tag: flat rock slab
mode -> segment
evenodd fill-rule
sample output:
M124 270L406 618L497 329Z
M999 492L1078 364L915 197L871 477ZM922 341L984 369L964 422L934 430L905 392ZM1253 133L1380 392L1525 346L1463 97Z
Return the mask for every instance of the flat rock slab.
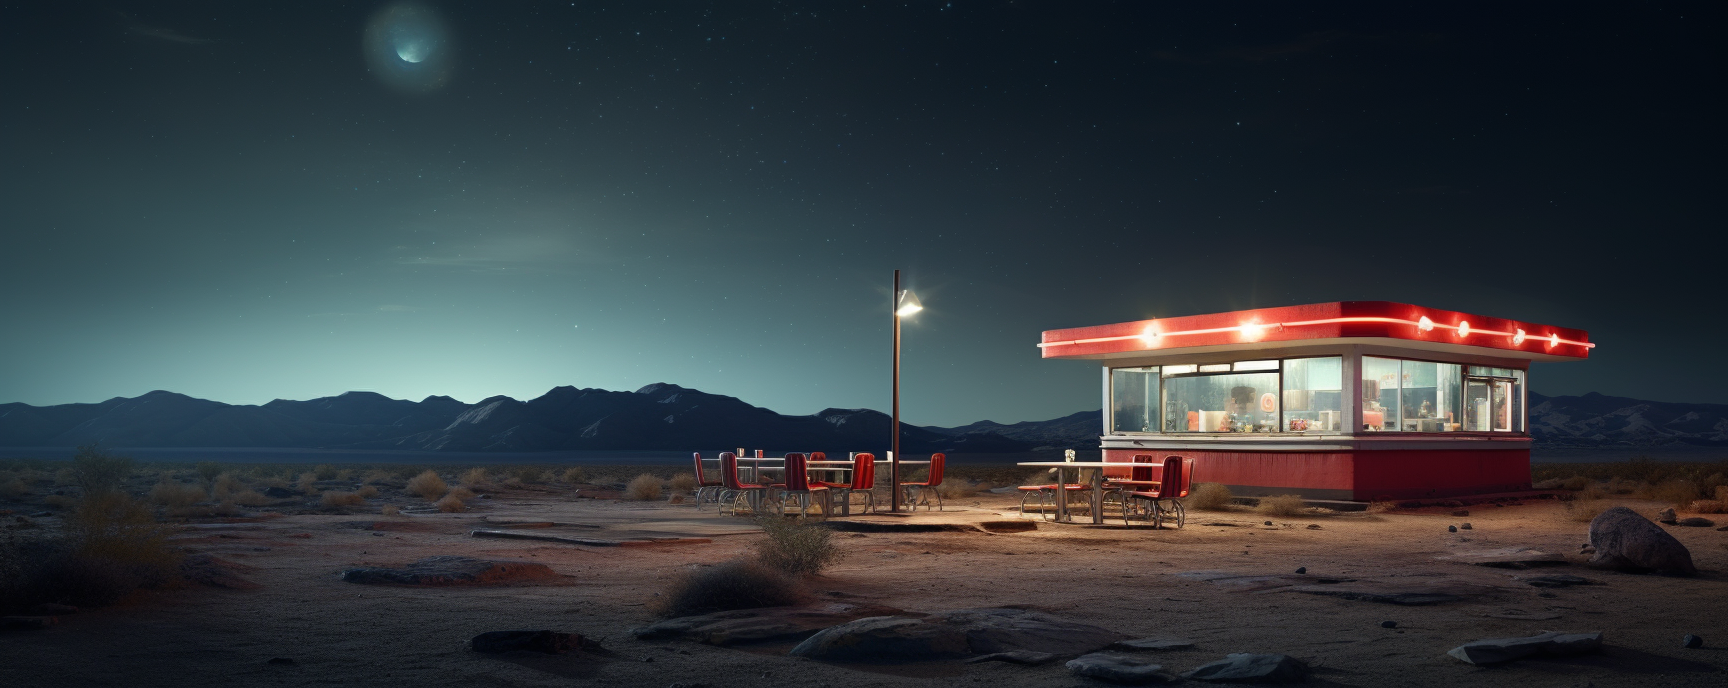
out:
M1545 552L1523 547L1508 547L1496 549L1468 550L1438 557L1437 559L1482 566L1509 568L1522 568L1541 565L1564 564L1566 560L1562 554Z
M1698 517L1688 517L1677 522L1677 525L1687 527L1715 527L1715 522L1709 519Z
M649 640L677 638L712 645L723 646L761 642L796 640L806 638L825 628L864 617L878 616L899 611L881 607L835 603L817 607L777 607L727 611L670 619L630 630L638 639Z
M1548 612L1527 612L1519 610L1505 610L1505 611L1490 613L1483 615L1489 618L1494 618L1514 620L1537 621L1560 619L1560 614Z
M1345 599L1393 604L1418 606L1463 601L1482 594L1485 590L1477 586L1456 585L1417 585L1382 583L1367 581L1360 581L1352 583L1329 585L1301 585L1268 592L1279 592L1283 591L1341 597Z
M1304 681L1309 672L1308 666L1300 660L1280 654L1231 653L1225 659L1205 664L1181 675L1185 678L1214 682L1249 683L1294 683Z
M969 663L978 663L995 661L1030 666L1042 665L1056 659L1060 656L1052 653L1017 650L1019 651L1002 652L976 656L965 661Z
M884 616L864 618L824 629L794 647L790 655L826 661L874 663L891 663L956 658L1021 650L1066 655L1078 655L1096 651L1122 639L1122 635L1104 628L1031 610L1007 608L983 608L945 611L918 618L903 616Z
M560 577L543 563L502 560L483 560L466 557L445 555L425 558L400 568L360 567L346 570L341 573L342 580L355 583L418 586L435 586L501 585L540 582L556 579Z
M1644 517L1625 507L1613 507L1595 517L1589 525L1589 544L1597 551L1589 563L1594 566L1633 572L1654 572L1681 575L1696 575L1696 569L1688 549L1670 534Z
M1470 642L1450 650L1447 654L1460 660L1475 665L1495 664L1537 655L1554 656L1567 656L1588 653L1598 650L1602 643L1602 632L1568 633L1546 631L1538 635L1526 637L1487 639Z
M1597 583L1592 580L1579 576L1563 575L1550 575L1520 578L1523 582L1534 587L1557 588L1569 587L1579 585L1592 585Z
M1092 653L1077 658L1066 663L1066 667L1075 675L1126 685L1143 685L1169 683L1175 681L1175 677L1162 671L1163 666L1135 658L1122 655L1106 653Z
M1110 645L1110 649L1137 651L1169 651L1194 648L1194 644L1192 640L1182 639L1143 638L1139 639L1123 640Z

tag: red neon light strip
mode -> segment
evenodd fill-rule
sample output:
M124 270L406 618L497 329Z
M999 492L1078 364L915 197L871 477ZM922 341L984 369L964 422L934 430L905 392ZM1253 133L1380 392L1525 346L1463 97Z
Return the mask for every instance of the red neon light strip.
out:
M1382 323L1407 325L1421 327L1419 321L1385 317L1342 317L1317 320L1263 324L1250 322L1238 327L1211 328L1171 332L1151 332L1152 337L1181 336L1243 331L1244 327L1259 330L1277 328L1349 323ZM1147 339L1147 334L1142 334L1038 343L1039 348L1139 339ZM1565 339L1552 335L1545 336L1526 333L1526 338L1553 343L1566 344L1595 349L1596 344ZM1468 330L1469 335L1479 334L1512 337L1515 333L1472 328ZM1458 325L1449 325L1430 322L1431 327L1448 329L1456 331L1462 328Z

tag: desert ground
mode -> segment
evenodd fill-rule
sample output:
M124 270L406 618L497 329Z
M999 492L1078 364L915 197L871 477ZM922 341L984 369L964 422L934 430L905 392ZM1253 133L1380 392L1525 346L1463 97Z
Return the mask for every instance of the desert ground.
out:
M805 607L871 614L1017 606L1100 626L1132 638L1189 639L1193 648L1140 654L1176 674L1236 652L1283 653L1309 663L1313 686L1728 686L1728 533L1710 527L1666 528L1690 549L1701 575L1685 578L1610 572L1585 567L1586 524L1560 499L1536 499L1457 505L1265 516L1246 506L1191 512L1183 529L1055 524L1018 512L1018 495L985 493L949 499L945 510L845 518L874 532L835 532L844 560L802 582ZM330 508L307 496L229 515L181 517L170 541L187 552L214 558L232 578L140 591L116 605L61 615L51 628L0 632L5 686L125 685L714 686L1108 685L1070 674L1061 660L1035 667L996 662L830 664L786 655L792 641L720 647L686 640L638 640L629 630L655 622L652 601L688 571L749 556L764 536L753 521L686 504L623 500L615 487L516 484L481 490L461 512L440 512L390 489L363 504ZM413 587L346 583L339 574L357 566L401 566L435 554L544 563L556 577L502 585ZM1605 646L1595 654L1477 667L1447 656L1447 650L1475 639L1531 635L1544 631L1603 631ZM563 654L476 654L465 643L480 632L515 629L577 633L599 645ZM1506 548L1528 548L1563 555L1564 561L1533 568L1493 568L1448 558ZM477 528L636 544L603 546L471 536ZM1445 593L1457 600L1418 606L1373 601L1393 593ZM1560 588L1529 586L1527 577L1554 574L1582 575L1594 584ZM51 528L60 515L34 516L5 515L9 528ZM908 524L956 524L962 528L933 532L898 531ZM1623 498L1617 502L1652 516L1662 504ZM1686 633L1706 639L1700 650L1681 647ZM401 504L402 514L383 515L379 504ZM1018 533L1003 521L1036 524Z

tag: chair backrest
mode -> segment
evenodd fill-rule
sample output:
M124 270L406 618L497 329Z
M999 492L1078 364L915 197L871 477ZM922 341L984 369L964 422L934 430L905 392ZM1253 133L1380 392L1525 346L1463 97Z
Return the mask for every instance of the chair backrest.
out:
M854 468L852 472L851 488L857 490L868 490L873 488L875 480L875 456L870 453L859 453L854 458Z
M806 454L795 452L791 452L785 455L784 466L784 479L785 489L789 491L804 491L810 489Z
M1131 469L1132 474L1131 480L1139 482L1152 482L1159 481L1161 468L1154 455L1142 454L1132 456L1135 466Z
M1191 476L1191 462L1181 456L1173 455L1165 458L1160 494L1168 498L1179 498L1186 497L1189 492Z
M1114 455L1106 453L1102 460L1106 463L1123 464L1119 467L1106 467L1102 469L1104 479L1109 480L1118 480L1131 479L1134 471L1132 463L1138 460L1138 456L1131 457L1119 454Z
M929 467L929 474L926 484L930 487L935 487L941 484L943 479L945 462L945 454L941 453L936 453L931 456Z
M721 480L724 487L731 490L745 489L738 477L738 456L732 452L722 452L719 456L721 464Z
M807 453L807 460L810 462L817 462L826 461L827 459L825 452L816 451Z
M707 484L704 479L704 474L702 458L699 452L693 452L693 459L695 475L697 485L701 486Z

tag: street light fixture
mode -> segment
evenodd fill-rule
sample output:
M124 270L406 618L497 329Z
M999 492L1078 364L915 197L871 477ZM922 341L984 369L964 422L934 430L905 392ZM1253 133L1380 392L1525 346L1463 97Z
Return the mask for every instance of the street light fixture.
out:
M891 512L898 513L901 507L900 464L901 457L900 446L899 394L900 384L900 340L901 318L911 315L923 309L920 301L912 291L900 289L900 272L897 268L894 272L894 288L891 306L893 314L893 377L891 435Z

